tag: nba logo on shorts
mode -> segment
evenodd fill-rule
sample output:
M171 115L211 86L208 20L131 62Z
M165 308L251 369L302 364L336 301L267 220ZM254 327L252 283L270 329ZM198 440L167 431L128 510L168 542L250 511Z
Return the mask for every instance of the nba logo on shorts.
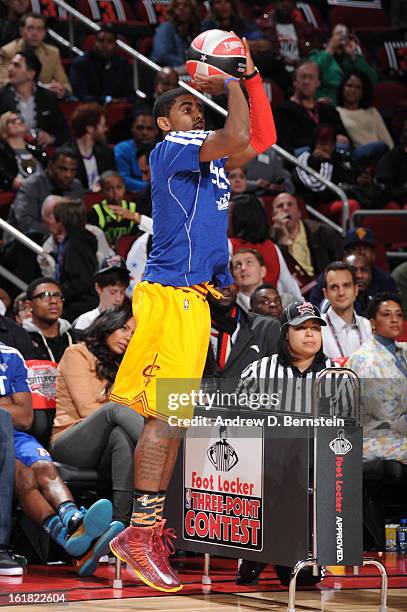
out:
M189 308L189 301L188 299L184 299L184 307L183 305L184 310L188 310Z

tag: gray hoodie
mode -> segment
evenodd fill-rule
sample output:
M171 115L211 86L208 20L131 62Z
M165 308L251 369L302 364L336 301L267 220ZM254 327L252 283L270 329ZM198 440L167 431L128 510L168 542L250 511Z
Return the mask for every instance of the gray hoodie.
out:
M58 363L67 347L75 343L75 338L71 325L67 320L61 318L58 319L59 329L59 335L55 337L45 337L41 330L33 323L32 319L27 319L23 321L23 327L29 334L32 340L34 347L34 358L48 360Z

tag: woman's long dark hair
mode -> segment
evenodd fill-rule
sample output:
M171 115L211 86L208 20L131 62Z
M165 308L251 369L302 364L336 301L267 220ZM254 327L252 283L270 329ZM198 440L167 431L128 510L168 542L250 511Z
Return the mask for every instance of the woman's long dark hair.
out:
M250 243L262 243L269 237L270 231L267 215L260 201L252 194L240 194L242 195L233 196L231 200L233 203L231 215L231 228L232 232L231 237L238 237Z
M343 95L345 83L349 80L351 76L355 76L361 81L362 87L362 96L358 106L361 108L366 109L372 106L374 89L373 84L369 77L364 73L356 69L351 69L347 71L343 78L340 86L338 90L337 101L337 106L344 107L344 97Z
M231 5L231 15L228 25L221 22L217 13L213 5L213 0L210 0L210 11L208 17L218 26L222 29L225 29L233 31L239 36L244 35L245 31L247 28L247 23L245 19L240 16L240 8L236 0L228 0Z
M106 392L110 390L114 382L122 356L114 354L108 347L106 341L111 334L125 325L128 320L132 317L131 307L128 305L114 307L107 309L100 314L86 331L82 340L86 345L90 352L97 358L96 367L96 374L99 379L108 381Z
M191 11L191 17L188 23L184 24L179 23L176 18L175 13L175 8L176 0L171 0L169 4L168 11L168 19L173 25L181 36L183 38L189 43L200 31L200 22L199 9L196 0L189 0Z

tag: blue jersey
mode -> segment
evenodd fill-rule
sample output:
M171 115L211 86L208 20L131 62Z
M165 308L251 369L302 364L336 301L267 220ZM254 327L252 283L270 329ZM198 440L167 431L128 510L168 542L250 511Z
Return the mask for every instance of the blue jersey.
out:
M225 160L220 159L209 162L200 163L199 157L201 145L210 132L200 130L184 132L172 132L151 152L150 161L152 185L153 223L153 247L147 262L143 280L174 286L189 286L212 280L217 286L224 287L232 282L228 267L228 247L227 240L228 206L230 195L230 185L224 167Z
M0 396L10 396L15 393L24 392L30 392L30 390L27 379L27 371L23 357L18 350L5 344L0 342Z

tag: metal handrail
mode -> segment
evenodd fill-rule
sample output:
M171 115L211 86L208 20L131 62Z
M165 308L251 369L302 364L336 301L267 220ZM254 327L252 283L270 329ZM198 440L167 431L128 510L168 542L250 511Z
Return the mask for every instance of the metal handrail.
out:
M390 216L388 217L395 216L403 216L407 217L407 210L403 209L397 210L390 209L392 210L382 209L384 210L370 209L362 209L360 210L354 211L351 217L350 224L351 228L355 226L355 218L359 216Z
M322 183L339 197L343 203L342 214L342 234L346 234L349 218L349 201L345 192L339 187L319 174L314 170L300 161L284 149L277 145L273 145L272 148L287 161L301 168ZM117 46L137 60L140 61L157 72L161 70L160 66L124 42L119 39L116 42ZM72 7L63 0L55 0L55 3L65 10L70 15L76 18L97 33L101 27ZM227 116L227 111L216 103L181 80L179 80L178 84L192 94L204 102L204 103L223 116ZM328 218L324 217L325 222L331 225Z
M12 234L14 238L20 242L29 249L37 254L46 254L42 247L28 237L20 231L10 224L3 219L0 218L0 228Z
M47 32L50 37L56 42L62 46L70 49L72 52L81 57L84 55L84 52L69 41L65 38L52 29L51 28L47 28Z

